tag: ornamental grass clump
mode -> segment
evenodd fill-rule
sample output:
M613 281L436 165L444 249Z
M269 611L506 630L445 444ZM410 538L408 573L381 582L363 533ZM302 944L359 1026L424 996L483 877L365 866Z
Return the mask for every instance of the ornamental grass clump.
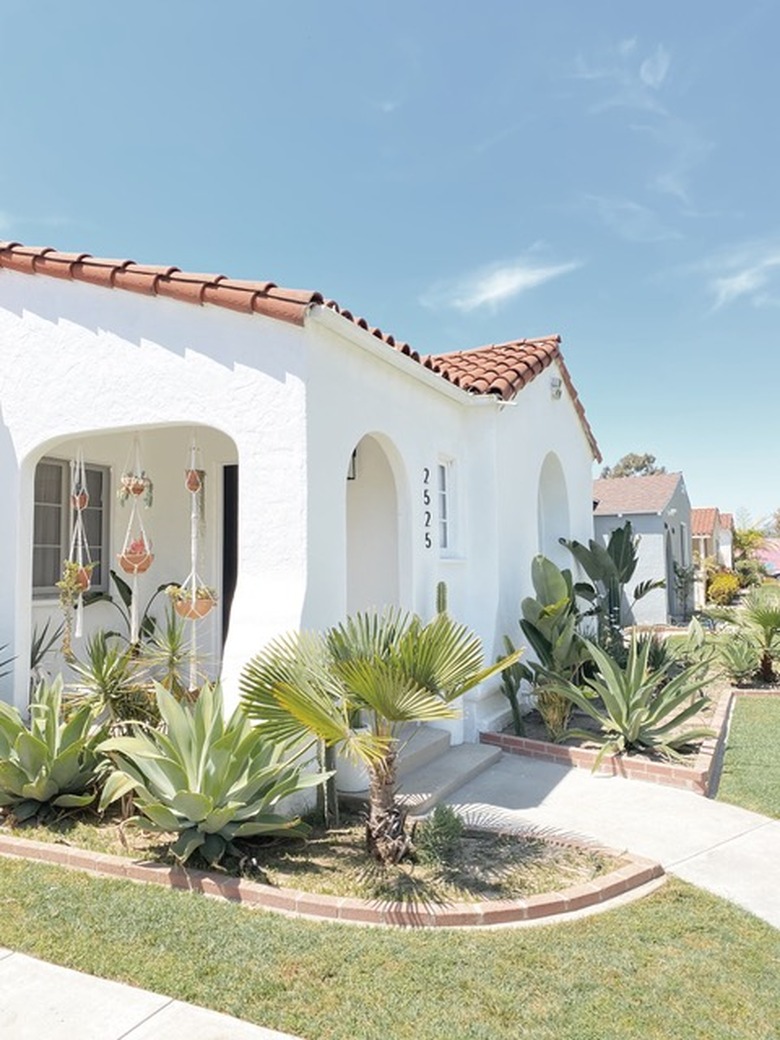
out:
M276 810L282 799L325 781L325 774L305 773L290 760L290 742L269 740L261 731L251 725L241 708L225 721L220 687L205 685L194 704L181 703L160 685L156 684L157 704L166 732L135 726L133 735L104 740L100 750L109 755L116 769L106 782L99 809L130 793L140 814L132 818L133 823L151 831L176 834L170 851L183 864L196 852L211 865L218 865L227 852L240 853L234 839L262 836L304 836L308 829L299 818L290 819Z
M62 681L58 677L53 683L40 683L31 697L29 728L16 709L0 701L0 806L20 821L32 818L51 808L70 809L87 807L95 800L99 777L105 765L98 752L98 746L105 737L105 731L96 725L92 705L84 704L76 709L65 723L62 717Z
M689 743L715 735L710 728L700 727L684 730L680 728L684 722L700 713L711 701L701 692L706 682L708 663L697 663L675 673L676 665L670 661L654 672L649 666L650 642L641 643L634 637L630 643L626 665L622 667L602 649L590 641L584 641L598 673L585 679L581 688L569 683L558 683L556 688L599 725L601 734L571 728L567 735L599 741L601 746L594 765L595 770L605 755L632 751L656 753L670 759L682 759L680 749Z

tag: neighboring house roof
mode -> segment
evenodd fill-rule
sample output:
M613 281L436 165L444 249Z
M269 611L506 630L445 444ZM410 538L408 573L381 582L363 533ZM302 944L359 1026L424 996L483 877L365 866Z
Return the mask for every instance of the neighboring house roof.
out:
M594 511L595 516L604 516L634 514L653 514L662 513L669 503L682 479L682 473L665 473L648 476L634 476L618 478L603 478L595 480L593 485Z
M734 523L733 514L729 513L720 513L720 525L722 529L734 531Z
M421 355L410 347L315 291L283 288L270 281L232 280L223 275L182 272L178 267L141 265L131 260L97 258L85 253L63 253L48 247L29 247L13 242L0 242L0 269L84 282L97 286L168 298L192 304L209 304L244 313L256 313L278 320L303 326L308 310L317 305L330 309L386 344L469 393L511 399L554 361L559 364L562 376L596 460L601 462L601 454L560 352L560 338L556 336L512 342L439 355Z
M714 534L716 526L719 526L719 510L716 508L692 508L691 513L691 534L694 536L710 536Z

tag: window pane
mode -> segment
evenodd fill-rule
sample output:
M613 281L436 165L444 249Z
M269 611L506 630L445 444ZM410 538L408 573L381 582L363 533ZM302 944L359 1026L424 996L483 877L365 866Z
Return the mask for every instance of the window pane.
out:
M62 554L59 546L55 548L48 548L36 547L33 559L33 584L36 589L52 589L61 576L62 564Z
M35 476L34 498L36 503L62 504L63 488L64 467L59 463L40 462L37 466Z
M34 513L34 543L38 545L55 546L59 547L60 543L62 519L62 507L59 505L37 504Z

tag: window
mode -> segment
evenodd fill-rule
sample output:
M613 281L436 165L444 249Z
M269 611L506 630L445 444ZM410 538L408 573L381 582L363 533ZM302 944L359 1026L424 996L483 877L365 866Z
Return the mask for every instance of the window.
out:
M45 458L36 467L34 486L33 561L33 595L39 597L58 595L56 583L61 578L63 562L69 554L72 522L72 510L70 502L70 464L64 460ZM96 565L92 573L92 590L107 591L108 569L105 565L108 529L108 512L106 498L109 481L108 469L89 465L85 467L89 501L83 516L91 560Z
M454 550L454 519L453 466L451 461L438 462L437 469L437 493L439 536L439 546L443 555L450 555Z

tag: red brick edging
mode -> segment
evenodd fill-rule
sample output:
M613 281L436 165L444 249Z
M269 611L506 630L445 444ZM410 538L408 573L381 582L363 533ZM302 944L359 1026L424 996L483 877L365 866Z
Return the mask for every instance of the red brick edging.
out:
M630 854L623 854L624 865L600 878L556 892L515 900L411 906L401 903L380 903L351 898L342 898L277 888L238 878L162 864L135 861L127 858L0 834L0 855L54 865L108 877L121 878L202 893L266 910L310 918L327 919L344 923L413 927L474 927L516 923L563 914L599 905L663 876L661 864Z
M707 797L716 777L726 738L728 719L733 697L744 691L731 689L721 695L709 724L717 736L703 741L691 766L684 766L634 755L606 755L595 772L601 775L616 775L689 790ZM481 732L479 742L500 747L505 752L592 770L599 750L579 747L569 747L504 733Z

